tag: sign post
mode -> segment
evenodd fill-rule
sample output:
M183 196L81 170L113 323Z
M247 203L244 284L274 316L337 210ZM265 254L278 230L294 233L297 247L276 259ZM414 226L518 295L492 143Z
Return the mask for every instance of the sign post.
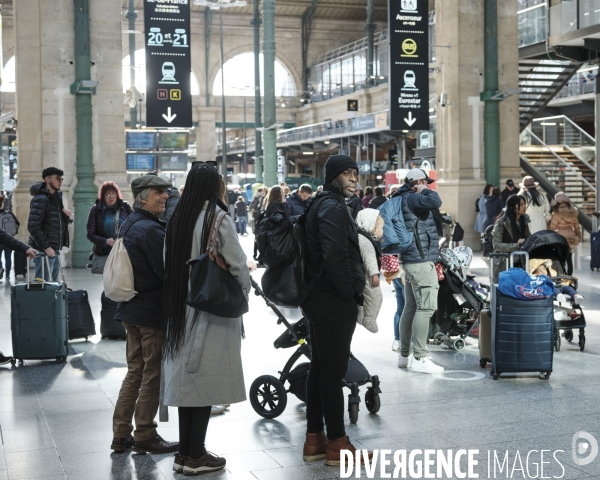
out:
M146 125L151 127L192 128L192 123L190 34L190 0L182 0L176 3L169 0L144 0L146 75Z
M389 0L389 52L390 130L429 130L429 71L428 64L429 60L428 19L428 0Z

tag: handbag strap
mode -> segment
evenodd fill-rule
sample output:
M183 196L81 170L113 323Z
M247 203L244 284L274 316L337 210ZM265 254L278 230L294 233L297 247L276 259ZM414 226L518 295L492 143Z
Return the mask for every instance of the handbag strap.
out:
M213 252L216 245L216 241L218 232L221 224L224 218L227 214L221 210L219 208L215 213L212 224L211 229L211 234L207 243L206 252Z

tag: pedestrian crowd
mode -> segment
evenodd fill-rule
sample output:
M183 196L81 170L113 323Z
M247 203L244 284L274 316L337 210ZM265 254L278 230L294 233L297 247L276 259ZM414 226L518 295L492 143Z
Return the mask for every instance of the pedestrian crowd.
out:
M433 362L427 351L430 321L437 308L439 286L437 268L442 224L451 222L440 215L442 199L430 186L435 181L419 168L409 170L403 183L385 196L382 187L361 187L358 183L358 165L349 155L332 155L325 164L325 184L317 192L307 183L291 193L286 184L258 188L250 203L239 191L229 190L214 166L200 163L193 166L180 190L159 176L150 173L132 181L133 207L123 200L120 188L114 182L103 182L87 219L87 237L92 243L91 268L102 272L117 240L121 238L131 265L135 294L132 299L118 303L115 319L127 329L127 369L114 410L112 450L121 453L130 448L137 453L175 453L173 469L191 476L224 468L226 460L206 450L208 424L215 407L246 401L241 350L244 329L242 315L225 316L219 308L194 308L190 296L218 305L219 299L207 284L197 284L190 261L228 272L229 286L247 301L251 287L250 274L257 265L246 257L239 238L247 234L249 211L254 231L262 220L279 213L292 222L303 217L306 245L306 266L315 282L300 306L309 323L312 353L306 386L306 437L302 458L339 466L342 450L356 451L345 431L343 381L357 322L372 332L378 331L377 316L383 302L380 280L383 260L384 209L397 207L414 241L401 251L398 274L385 277L392 283L397 300L392 349L399 352L398 367L425 374L441 373L445 369ZM475 230L483 235L491 227L494 251L515 252L532 233L549 228L565 236L573 250L582 239L576 209L562 191L549 203L532 177L525 177L518 192L512 180L507 181L505 191L488 184L476 202L477 214ZM64 172L54 167L43 170L42 181L31 187L31 208L28 222L29 246L15 239L19 223L6 206L0 213L0 244L5 253L14 250L34 259L36 277L58 281L61 248L69 246L69 227L74 214L63 205L61 189ZM157 433L156 414L166 421L169 406L178 408L179 441L167 441ZM50 270L43 273L40 252L49 258ZM11 270L10 256L5 256L6 274ZM317 203L302 216L311 202Z

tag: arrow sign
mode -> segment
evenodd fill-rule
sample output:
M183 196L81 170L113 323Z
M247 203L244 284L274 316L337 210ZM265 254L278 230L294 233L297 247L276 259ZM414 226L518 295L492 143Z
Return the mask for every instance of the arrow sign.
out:
M171 123L177 116L177 114L171 114L171 107L168 107L168 112L166 115L164 114L161 116L169 123ZM410 117L410 112L409 115Z
M417 118L413 118L412 113L412 111L409 111L408 118L404 118L404 121L409 125L407 126L411 126L416 122ZM168 119L167 121L169 121Z

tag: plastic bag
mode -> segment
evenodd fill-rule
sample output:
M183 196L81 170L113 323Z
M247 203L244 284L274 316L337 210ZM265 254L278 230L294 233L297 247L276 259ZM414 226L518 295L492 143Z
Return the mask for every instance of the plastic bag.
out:
M525 270L518 268L510 268L512 269L500 273L498 288L504 294L511 297L522 300L536 300L548 298L554 294L554 284L547 276L543 275L536 276L528 274Z

